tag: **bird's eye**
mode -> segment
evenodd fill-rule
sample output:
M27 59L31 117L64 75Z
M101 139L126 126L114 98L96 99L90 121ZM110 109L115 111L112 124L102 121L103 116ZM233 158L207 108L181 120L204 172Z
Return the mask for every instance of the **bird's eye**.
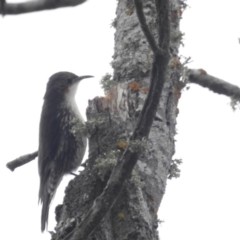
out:
M68 78L67 81L68 84L72 84L73 83L73 79L72 78Z

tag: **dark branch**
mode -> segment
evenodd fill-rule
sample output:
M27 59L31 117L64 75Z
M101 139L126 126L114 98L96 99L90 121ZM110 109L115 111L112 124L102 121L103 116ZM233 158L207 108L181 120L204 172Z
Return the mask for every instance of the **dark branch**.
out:
M142 1L140 0L134 0L135 7L139 22L142 30L152 50L155 54L157 54L161 52L161 49L158 47L153 35L152 34L146 22L146 20L145 16L143 12L143 8Z
M164 51L169 51L169 49L165 49L164 47L166 44L167 46L170 41L170 34L168 35L163 35L164 32L169 31L170 27L170 20L168 19L170 16L168 11L170 11L164 3L166 1L160 0L155 0L156 7L157 13L158 31L158 43L160 48L166 50Z
M137 125L131 138L129 143L130 147L125 151L123 155L118 161L102 194L97 198L95 200L92 207L76 229L64 238L64 240L85 240L93 233L101 221L114 204L124 186L124 181L130 177L133 169L139 157L140 153L139 149L134 151L131 148L131 144L141 144L143 139L148 137L152 123L156 113L165 80L166 80L167 69L169 58L168 54L170 34L170 27L166 28L161 25L169 26L169 0L162 0L158 2L165 11L159 23L161 38L162 40L161 45L167 54L155 52L154 60L152 66L152 70L150 86L148 95L143 107L143 109L139 117ZM139 1L134 0L138 3Z
M189 82L194 83L195 83L201 86L209 89L216 93L225 95L231 97L235 99L240 99L240 88L237 86L220 79L219 79L207 74L204 70L200 69L196 70L188 70L188 78Z
M0 13L3 14L4 12L5 16L7 13L8 15L13 14L15 15L18 14L28 13L37 11L48 10L65 7L73 7L83 3L87 1L88 0L60 0L62 1L56 0L36 0L34 1L28 1L20 3L5 3L4 11L3 13L3 9L0 9L1 12Z
M7 163L6 166L12 171L14 171L16 168L21 166L35 159L38 155L38 151L36 151L36 152L22 156L12 161Z
M3 17L5 14L5 9L6 1L4 0L0 0L1 2L0 3L1 7L0 10Z

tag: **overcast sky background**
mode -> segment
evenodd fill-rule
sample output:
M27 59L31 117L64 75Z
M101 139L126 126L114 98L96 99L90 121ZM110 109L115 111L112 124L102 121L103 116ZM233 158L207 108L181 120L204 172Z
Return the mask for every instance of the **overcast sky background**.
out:
M1 235L3 239L50 240L48 233L40 234L40 208L37 203L38 197L39 180L36 160L18 169L13 174L5 166L6 162L38 149L38 128L43 96L49 76L58 71L70 71L80 75L92 74L95 79L87 79L81 83L76 97L81 113L85 112L88 100L103 94L98 82L104 74L112 71L110 65L114 44L113 39L114 29L109 26L114 18L117 0L94 1L90 1L77 7L0 18L0 64L1 68L0 75L1 83L0 106L1 111L0 126L1 135L0 140L0 187L1 191L0 206L0 217ZM240 166L239 140L240 128L240 110L232 111L229 98L215 94L196 85L191 85L189 91L184 91L180 100L176 141L176 158L183 158L181 178L168 181L167 189L159 211L159 218L165 221L159 228L161 240L169 240L182 239L187 240L240 239L240 197L239 190L240 176L239 172ZM188 0L190 7L184 14L180 29L185 33L184 41L185 47L181 49L181 55L190 56L195 61L188 66L194 68L203 68L210 74L240 86L240 65L239 61L240 47L238 40L240 36L240 0L231 0L227 2L222 0L204 0L200 1ZM50 210L49 231L55 227L54 210L56 205L62 203L64 188L72 176L66 176L58 190Z

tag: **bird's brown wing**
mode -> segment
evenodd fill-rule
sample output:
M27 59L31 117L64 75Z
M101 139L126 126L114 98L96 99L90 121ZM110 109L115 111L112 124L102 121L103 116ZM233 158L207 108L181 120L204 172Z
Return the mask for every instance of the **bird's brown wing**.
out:
M60 138L61 131L60 124L60 119L57 114L58 110L53 108L45 102L43 106L41 118L40 122L39 143L39 148L38 167L40 178L40 184L39 197L41 200L41 196L43 192L43 189L47 182L50 174L53 167L56 156L59 148L61 136Z

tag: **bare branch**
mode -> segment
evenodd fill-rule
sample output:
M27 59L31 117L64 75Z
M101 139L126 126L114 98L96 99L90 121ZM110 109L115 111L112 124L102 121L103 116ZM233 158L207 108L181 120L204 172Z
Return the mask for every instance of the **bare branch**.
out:
M38 156L38 151L34 152L33 153L22 156L10 162L9 162L6 164L7 168L8 168L12 171L14 171L16 168L21 166L27 163L28 163L33 160Z
M240 88L237 86L220 79L217 78L207 74L207 72L202 69L195 70L191 69L187 72L189 82L194 83L195 83L201 86L209 89L216 93L225 95L231 97L232 97L235 99L240 99Z
M60 0L62 1L56 0L37 0L33 1L28 1L20 3L5 3L4 12L2 7L0 10L0 13L5 15L8 14L8 15L13 14L13 15L27 13L33 12L37 11L48 10L65 7L73 7L81 4L87 1L88 0Z
M150 86L147 98L145 102L141 113L138 120L137 125L131 138L129 144L129 146L118 161L102 194L98 197L95 200L92 207L76 229L67 235L63 240L85 240L93 233L101 221L114 204L124 186L125 180L129 178L135 165L136 164L140 154L140 149L134 150L131 148L131 144L139 145L144 144L143 139L148 137L152 123L156 113L166 76L167 68L169 60L168 50L169 48L170 28L161 27L164 25L169 26L169 0L161 0L159 5L164 9L164 13L161 17L161 22L159 25L162 42L160 43L165 51L165 54L157 52L154 56L154 60L152 66L152 70ZM95 99L95 104L99 100Z

